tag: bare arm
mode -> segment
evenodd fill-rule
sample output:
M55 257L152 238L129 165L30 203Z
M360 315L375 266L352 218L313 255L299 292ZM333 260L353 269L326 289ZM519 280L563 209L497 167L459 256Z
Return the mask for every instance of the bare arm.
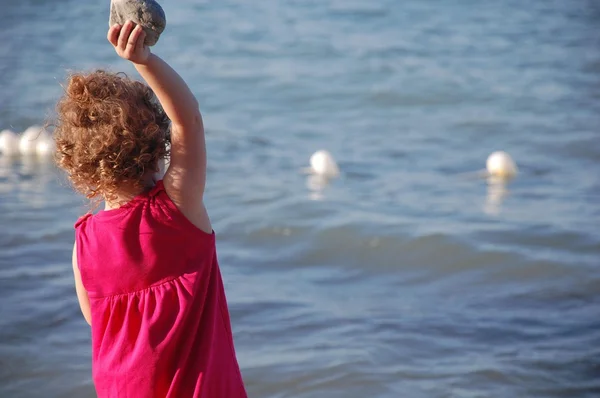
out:
M76 291L81 311L87 323L91 326L91 313L89 299L87 292L84 287L82 282L80 273L77 261L77 255L76 244L74 244L72 257L72 261L75 283Z
M108 39L121 57L131 61L137 70L154 92L172 123L171 132L171 155L170 164L164 178L165 189L173 201L190 221L209 234L212 228L203 204L203 197L206 179L206 149L203 123L197 100L181 77L163 60L150 52L149 48L144 45L145 32L139 26L134 28L131 21L122 26L115 25L108 31Z

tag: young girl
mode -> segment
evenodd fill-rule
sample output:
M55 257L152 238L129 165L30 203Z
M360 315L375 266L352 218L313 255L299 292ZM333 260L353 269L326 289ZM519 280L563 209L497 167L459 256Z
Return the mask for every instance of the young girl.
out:
M125 77L100 71L94 73L72 75L68 81L65 94L59 103L55 135L58 163L67 173L76 189L91 199L104 200L106 208L94 215L87 214L76 223L76 239L73 251L73 265L77 294L84 317L91 326L93 379L99 397L172 397L176 398L195 397L247 397L235 354L228 310L215 250L215 236L203 202L206 173L206 156L203 124L197 101L179 75L144 45L145 32L140 27L128 22L110 27L107 37L120 57L132 62L149 86L130 80ZM161 181L158 175L159 163L170 152L170 165Z

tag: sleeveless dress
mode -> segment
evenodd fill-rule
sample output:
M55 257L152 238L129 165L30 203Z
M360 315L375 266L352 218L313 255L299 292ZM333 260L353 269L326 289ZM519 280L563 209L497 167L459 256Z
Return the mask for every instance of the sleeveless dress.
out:
M247 397L235 353L229 315L216 253L214 233L208 234L195 227L179 210L166 193L160 180L152 190L139 196L120 208L82 217L75 223L77 258L82 280L90 301L92 326L92 370L95 387L99 398L201 397L228 398Z

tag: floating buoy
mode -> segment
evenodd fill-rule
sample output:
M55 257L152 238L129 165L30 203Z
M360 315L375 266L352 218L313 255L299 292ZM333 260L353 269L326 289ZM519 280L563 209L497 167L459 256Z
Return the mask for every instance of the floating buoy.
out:
M23 132L20 138L19 147L20 153L23 155L28 155L35 154L38 141L38 136L39 138L44 130L41 126L31 126Z
M39 136L36 141L36 153L41 156L47 156L53 153L55 149L55 143L50 133L45 130L43 130Z
M328 151L324 150L319 150L312 155L310 159L310 163L311 167L308 171L312 174L322 176L327 178L331 178L335 177L339 175L339 170L338 166L333 157Z
M13 156L19 154L19 138L17 134L10 130L4 130L0 132L0 153L7 156Z
M491 154L488 158L486 164L487 171L489 176L507 179L515 177L518 172L516 164L509 154L503 151L498 151Z

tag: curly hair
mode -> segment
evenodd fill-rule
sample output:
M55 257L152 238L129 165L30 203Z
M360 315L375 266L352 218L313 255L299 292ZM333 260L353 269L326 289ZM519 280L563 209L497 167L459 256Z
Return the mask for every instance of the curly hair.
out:
M143 178L147 171L157 171L159 159L169 156L168 144L170 140L169 120L153 92L146 84L129 79L123 74L114 74L100 70L87 74L75 73L68 77L64 95L57 104L57 119L55 124L54 137L56 144L56 152L55 159L59 167L65 170L74 188L88 198L98 202L103 198L107 200L116 200L120 189L125 185L142 190L144 185Z

